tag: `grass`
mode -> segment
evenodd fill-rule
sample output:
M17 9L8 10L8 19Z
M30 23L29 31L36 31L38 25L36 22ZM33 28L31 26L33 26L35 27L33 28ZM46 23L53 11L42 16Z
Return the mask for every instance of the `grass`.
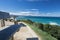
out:
M57 39L53 37L49 34L47 32L43 31L37 27L29 24L27 24L29 27L33 29L38 36L42 38L42 40L57 40Z

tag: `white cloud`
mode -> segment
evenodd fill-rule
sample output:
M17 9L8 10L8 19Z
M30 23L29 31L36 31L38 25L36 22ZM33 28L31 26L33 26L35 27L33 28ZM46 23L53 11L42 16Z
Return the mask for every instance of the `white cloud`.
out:
M23 11L39 11L39 9L26 9Z
M26 0L29 1L49 1L47 0Z
M40 9L30 9L32 10L36 11L34 10L38 11Z
M37 13L26 11L25 12L23 11L21 12L14 13L12 12L9 14L18 15L29 16L37 16L39 14Z
M16 12L14 13L15 12L10 12L10 14L17 15L29 16L49 16L54 17L52 16L59 17L60 17L60 12L53 12L45 13L38 11L40 10L35 9L32 9L28 10ZM34 11L33 12L33 10L34 10Z
M60 17L60 12L52 12L50 13L44 13L43 16L47 16L54 17Z
M29 1L41 1L39 0L26 0Z
M27 1L31 2L40 1L50 1L48 0L17 0L20 1Z

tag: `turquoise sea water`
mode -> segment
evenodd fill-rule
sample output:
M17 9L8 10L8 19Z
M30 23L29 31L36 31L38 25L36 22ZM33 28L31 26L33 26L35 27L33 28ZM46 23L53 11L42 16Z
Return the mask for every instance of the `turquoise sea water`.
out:
M17 20L26 19L32 20L33 22L37 22L46 24L50 24L51 23L60 25L60 17L42 17L30 16L20 16L16 18Z

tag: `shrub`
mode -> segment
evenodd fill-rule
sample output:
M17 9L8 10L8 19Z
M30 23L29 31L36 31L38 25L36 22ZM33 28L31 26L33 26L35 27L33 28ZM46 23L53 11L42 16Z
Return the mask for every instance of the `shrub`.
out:
M34 23L30 20L29 19L25 20L19 20L26 23L32 24Z
M33 26L38 27L40 30L42 28L43 30L43 25L44 24L40 23L33 22Z
M52 27L48 24L45 24L44 27L44 31L50 32L48 31L50 31Z

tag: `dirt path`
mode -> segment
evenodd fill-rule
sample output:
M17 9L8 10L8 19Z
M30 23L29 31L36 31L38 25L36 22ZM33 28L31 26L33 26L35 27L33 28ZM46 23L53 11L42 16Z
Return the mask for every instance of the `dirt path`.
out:
M34 39L31 39L31 40L37 40L37 38L38 38L38 40L41 40L40 38L38 38L38 36L35 34L35 32L30 28L27 25L26 26L22 26L19 31L15 33L15 35L14 35L14 40L27 40L27 38L34 38ZM30 40L30 39L29 40Z

